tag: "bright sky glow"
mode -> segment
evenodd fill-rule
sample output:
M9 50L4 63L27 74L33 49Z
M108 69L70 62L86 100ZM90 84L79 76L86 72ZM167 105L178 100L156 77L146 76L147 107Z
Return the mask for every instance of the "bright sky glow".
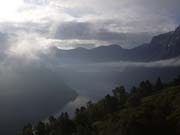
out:
M16 19L14 18L16 18L18 13L18 9L22 7L20 6L23 6L23 0L0 0L0 21L6 21L11 19L12 18Z

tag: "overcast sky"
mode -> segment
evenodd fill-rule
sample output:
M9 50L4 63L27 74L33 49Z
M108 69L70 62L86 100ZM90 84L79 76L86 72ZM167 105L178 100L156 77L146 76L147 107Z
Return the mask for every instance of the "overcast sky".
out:
M14 43L10 46L9 50L14 53L21 54L36 50L40 50L54 45L64 48L85 47L89 48L101 45L118 44L126 48L131 48L139 45L145 42L149 42L152 36L161 33L173 30L180 24L180 7L179 9L180 0L12 0L0 0L0 36L3 35L0 39L1 41L4 37L8 38L8 43Z

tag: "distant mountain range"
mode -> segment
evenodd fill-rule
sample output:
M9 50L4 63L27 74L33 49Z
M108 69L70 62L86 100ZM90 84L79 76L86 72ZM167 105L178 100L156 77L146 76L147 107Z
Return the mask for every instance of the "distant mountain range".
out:
M73 62L77 61L82 62L80 61L89 62L96 62L117 61L122 61L120 60L127 61L153 61L167 59L179 56L180 54L180 27L179 25L174 31L166 33L153 37L150 43L143 44L135 48L131 49L127 49L123 48L119 45L100 46L100 47L95 48L91 49L79 48L68 50L54 49L56 55L60 60L68 62Z

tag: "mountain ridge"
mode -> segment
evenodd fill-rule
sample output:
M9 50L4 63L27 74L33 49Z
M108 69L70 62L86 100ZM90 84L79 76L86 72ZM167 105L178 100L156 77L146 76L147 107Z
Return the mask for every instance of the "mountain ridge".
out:
M76 60L83 61L99 62L112 61L154 61L172 58L180 55L180 26L173 31L161 34L153 37L150 43L146 43L139 46L131 49L127 49L123 48L119 45L114 44L112 45L95 47L97 48L87 49L82 47L69 50L56 49L56 53L55 53L60 59L64 59L66 60L68 59L72 61L78 61Z

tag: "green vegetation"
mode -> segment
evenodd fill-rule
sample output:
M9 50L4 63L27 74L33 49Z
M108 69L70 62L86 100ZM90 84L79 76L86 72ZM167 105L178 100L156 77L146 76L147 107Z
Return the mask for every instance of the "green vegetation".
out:
M30 124L26 125L23 129L21 135L179 135L180 133L180 76L171 82L167 84L163 84L160 78L158 78L157 82L154 84L147 80L140 83L138 87L133 87L131 91L127 92L123 86L118 87L113 90L113 95L108 95L103 99L96 103L88 102L86 107L83 107L76 109L75 116L73 119L69 119L68 113L63 113L57 118L50 116L48 122L39 122L37 125L33 126Z

